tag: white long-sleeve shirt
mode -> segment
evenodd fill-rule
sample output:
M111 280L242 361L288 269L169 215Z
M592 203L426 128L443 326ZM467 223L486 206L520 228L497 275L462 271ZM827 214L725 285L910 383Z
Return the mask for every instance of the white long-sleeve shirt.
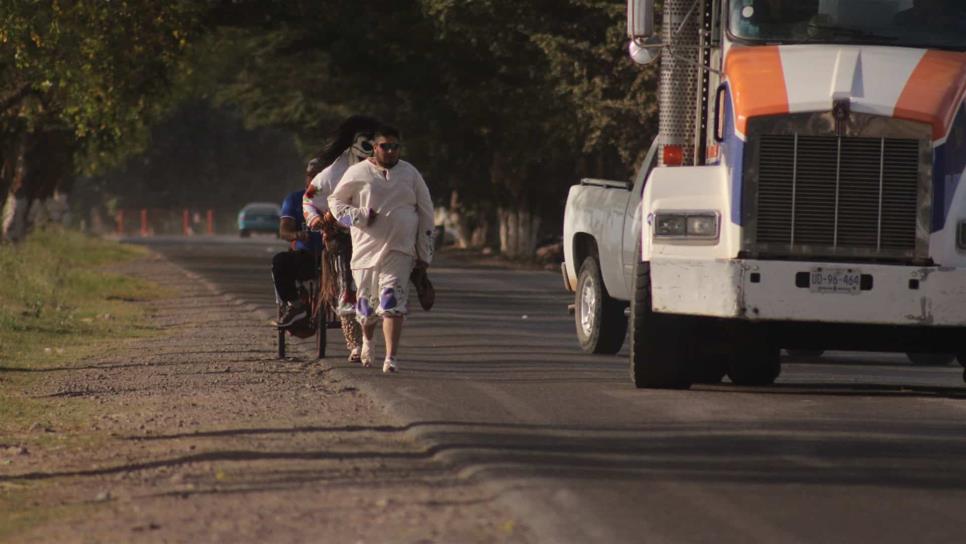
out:
M311 225L313 220L329 210L327 200L349 166L351 148L346 150L329 165L314 177L306 191L302 202L303 214L307 225Z
M432 261L432 237L434 225L433 205L429 191L423 178L416 168L402 159L390 169L384 169L370 160L365 160L348 168L327 201L333 214L340 223L351 227L353 254L351 266L355 270L375 267L388 251L399 251L415 257L428 263ZM370 208L378 214L373 223L369 225L369 212Z

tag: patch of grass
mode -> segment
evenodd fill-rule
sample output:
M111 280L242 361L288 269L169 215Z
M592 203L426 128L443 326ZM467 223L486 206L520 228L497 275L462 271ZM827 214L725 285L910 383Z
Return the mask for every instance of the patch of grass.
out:
M63 229L48 229L34 234L25 242L16 246L0 246L0 304L0 360L6 368L41 368L74 359L91 351L87 348L114 339L143 335L143 309L129 301L153 299L163 295L158 287L147 282L109 272L110 265L146 255L144 249L98 239Z
M0 352L0 473L6 468L2 447L21 445L31 450L96 447L105 438L89 428L97 404L82 397L38 395L36 384L47 376L83 365L86 358L119 349L126 340L160 333L150 326L146 307L135 302L162 298L168 295L156 284L111 272L118 264L148 255L144 249L103 240L58 228L35 232L21 245L0 245ZM39 484L22 482L13 488L0 487L0 537L43 522L45 514L27 506L24 501L37 491Z
M0 246L0 339L0 436L25 440L22 434L34 427L53 427L59 429L74 427L84 418L83 402L64 402L60 399L39 399L26 393L37 379L47 372L68 369L84 358L107 352L124 340L157 333L149 327L145 308L131 301L156 299L166 295L160 287L152 283L110 272L112 266L147 255L147 250L100 239L63 229L48 229L34 233L22 244Z

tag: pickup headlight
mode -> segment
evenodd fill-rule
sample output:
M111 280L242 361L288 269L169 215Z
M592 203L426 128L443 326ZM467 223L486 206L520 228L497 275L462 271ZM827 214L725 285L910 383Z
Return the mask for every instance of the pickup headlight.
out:
M719 214L714 211L688 211L686 212L656 212L654 222L654 234L655 238L676 239L713 240L718 239L718 222Z

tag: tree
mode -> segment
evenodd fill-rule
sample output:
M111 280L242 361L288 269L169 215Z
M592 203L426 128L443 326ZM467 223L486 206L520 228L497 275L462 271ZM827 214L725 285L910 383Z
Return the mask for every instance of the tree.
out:
M166 100L190 38L196 33L203 5L186 1L163 3L129 0L110 2L56 1L40 4L23 0L2 0L0 6L0 83L13 91L0 99L0 123L3 127L5 160L4 191L0 193L0 206L5 205L4 238L17 238L23 235L25 208L46 197L67 177L65 168L58 169L57 182L46 181L34 190L39 178L29 173L42 167L29 165L29 151L36 142L44 142L52 133L66 139L62 149L70 154L83 153L84 161L66 161L89 171L98 170L140 147L146 126L170 105Z

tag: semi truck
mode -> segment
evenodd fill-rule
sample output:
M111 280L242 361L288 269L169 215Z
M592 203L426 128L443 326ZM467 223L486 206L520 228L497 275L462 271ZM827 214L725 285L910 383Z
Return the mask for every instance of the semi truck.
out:
M664 0L659 25L653 0L628 0L627 8L630 57L640 63L660 62L659 133L653 151L633 183L590 180L572 188L565 213L563 283L576 292L574 308L581 343L587 351L617 352L628 330L631 380L637 387L685 388L696 382L729 380L742 385L770 385L781 372L779 349L821 350L828 349L953 354L966 366L966 10L962 0Z

